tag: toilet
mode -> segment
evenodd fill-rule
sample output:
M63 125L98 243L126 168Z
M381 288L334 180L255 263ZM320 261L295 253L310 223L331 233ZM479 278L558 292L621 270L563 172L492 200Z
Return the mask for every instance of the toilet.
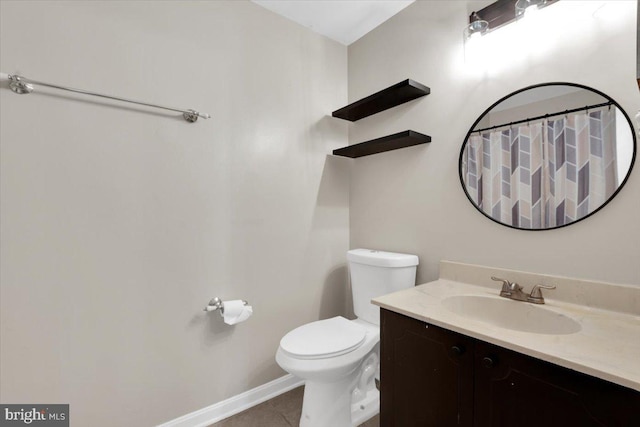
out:
M347 252L354 308L356 319L352 320L339 316L302 325L286 334L282 339L276 354L276 361L284 370L304 380L305 386L300 427L350 427L359 425L379 413L379 393L374 382L379 370L379 349L380 333L379 308L370 302L372 298L414 286L418 257L414 255L362 249L355 249Z

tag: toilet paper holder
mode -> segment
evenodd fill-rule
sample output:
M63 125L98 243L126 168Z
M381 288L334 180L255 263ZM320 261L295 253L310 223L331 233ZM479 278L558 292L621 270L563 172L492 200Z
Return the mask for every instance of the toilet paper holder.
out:
M220 298L216 297L212 299L211 299L207 306L202 310L206 312L213 311L214 311L219 309L223 314L224 312L224 303ZM244 306L248 306L248 301L242 300Z

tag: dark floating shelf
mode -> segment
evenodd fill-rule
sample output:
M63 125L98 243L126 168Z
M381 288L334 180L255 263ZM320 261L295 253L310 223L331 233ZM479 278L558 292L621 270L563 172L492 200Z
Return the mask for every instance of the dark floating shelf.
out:
M430 94L430 88L410 79L408 79L394 85L333 112L331 116L351 121L355 121L426 95Z
M356 158L379 153L431 142L431 137L411 130L407 130L399 133L360 143L346 147L334 150L332 154L352 158Z

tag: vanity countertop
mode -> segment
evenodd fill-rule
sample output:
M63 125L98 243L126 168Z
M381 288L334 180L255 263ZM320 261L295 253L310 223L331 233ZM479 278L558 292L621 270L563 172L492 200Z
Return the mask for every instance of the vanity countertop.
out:
M376 298L371 302L381 307L447 329L543 360L640 391L640 315L633 312L612 310L552 299L552 290L545 294L546 304L540 307L571 317L580 323L582 330L569 334L557 335L523 332L504 328L456 314L443 306L442 301L446 298L458 295L475 295L487 297L498 297L500 287L495 285L491 287L467 283L442 277L443 268L441 264L441 278L435 281ZM525 302L514 302L518 304L530 304ZM448 272L451 264L444 269ZM510 278L506 272L503 277Z

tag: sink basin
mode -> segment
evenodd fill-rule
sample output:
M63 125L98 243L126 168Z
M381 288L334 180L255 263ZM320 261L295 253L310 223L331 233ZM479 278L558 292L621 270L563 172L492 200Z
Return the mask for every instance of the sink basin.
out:
M524 332L557 335L563 335L575 333L581 330L581 324L569 317L537 305L529 303L510 300L505 298L474 295L459 295L442 299L442 305L448 310L458 315L499 327Z

